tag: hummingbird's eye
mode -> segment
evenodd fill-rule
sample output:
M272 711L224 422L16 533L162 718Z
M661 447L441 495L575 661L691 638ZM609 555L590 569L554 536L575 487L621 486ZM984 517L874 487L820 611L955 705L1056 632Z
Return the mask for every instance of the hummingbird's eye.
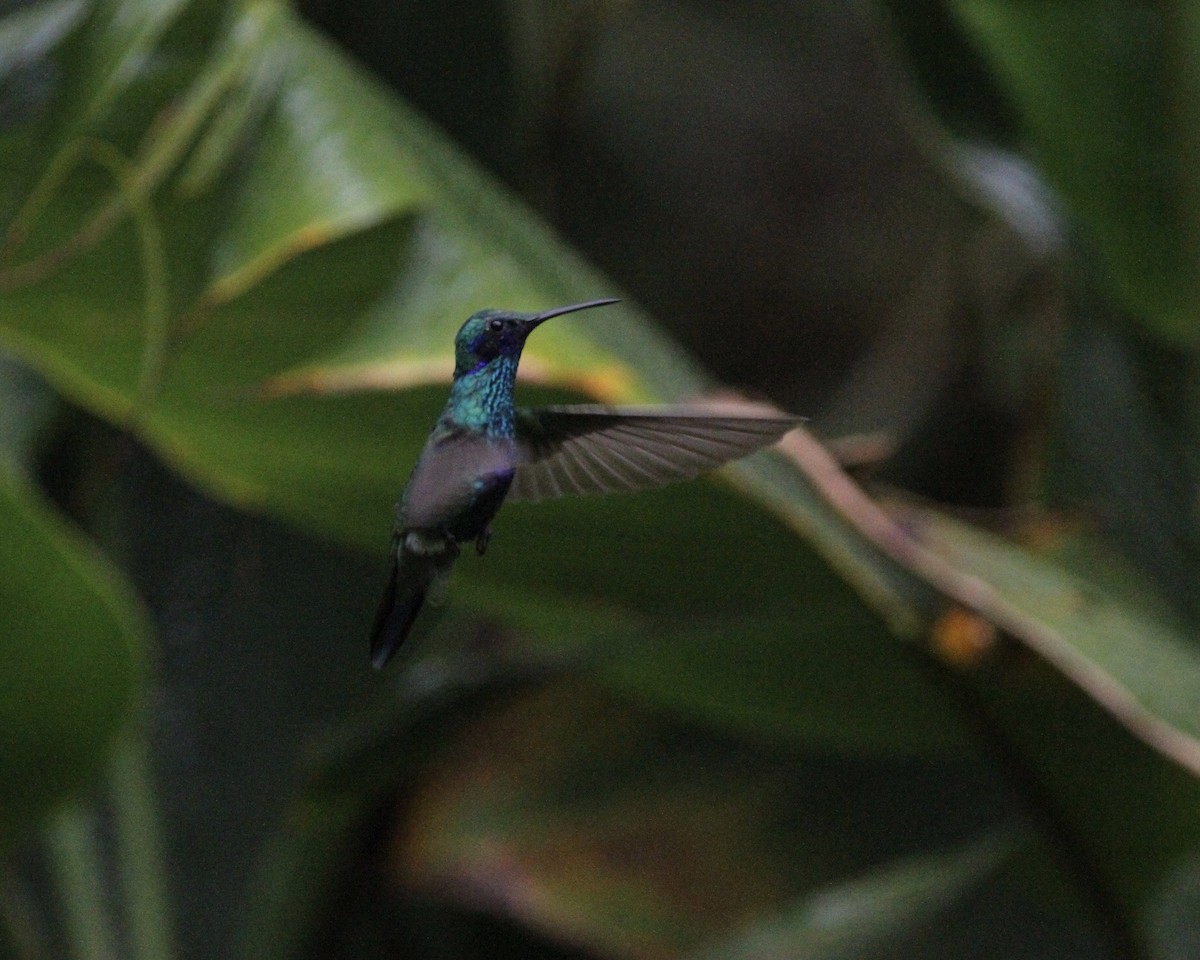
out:
M489 321L488 328L491 332L496 333L500 332L504 326L503 320L496 318Z

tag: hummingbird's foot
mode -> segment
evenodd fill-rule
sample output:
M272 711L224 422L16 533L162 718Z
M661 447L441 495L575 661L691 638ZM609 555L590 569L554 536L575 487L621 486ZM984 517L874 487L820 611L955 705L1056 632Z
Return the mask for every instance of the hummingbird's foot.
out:
M484 555L492 537L492 533L490 527L484 529L476 538L475 543L477 554L481 556Z

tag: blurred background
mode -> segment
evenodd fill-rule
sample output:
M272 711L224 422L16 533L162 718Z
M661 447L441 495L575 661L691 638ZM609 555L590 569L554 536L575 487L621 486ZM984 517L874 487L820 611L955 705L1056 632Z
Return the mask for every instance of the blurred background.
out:
M1200 11L1193 2L713 0L307 0L11 0L0 3L0 742L0 958L793 958L1200 958L1200 665L1197 527L1200 228ZM633 496L506 506L486 558L463 557L447 605L428 614L396 663L372 672L365 640L384 577L393 503L445 395L455 329L483 306L533 310L613 294L622 306L545 325L526 352L518 401L674 402L729 389L808 417L807 432L714 478Z

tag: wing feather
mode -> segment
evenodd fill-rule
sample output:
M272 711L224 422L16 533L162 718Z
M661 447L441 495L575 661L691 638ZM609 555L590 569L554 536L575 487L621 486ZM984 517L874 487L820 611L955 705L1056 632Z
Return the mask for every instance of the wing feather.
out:
M599 484L587 470L584 461L575 445L568 445L563 448L561 466L565 473L565 478L573 488L582 489Z
M768 445L801 422L800 418L761 408L656 407L648 408L578 405L518 411L517 470L507 499L532 501L565 495L632 491L688 479Z

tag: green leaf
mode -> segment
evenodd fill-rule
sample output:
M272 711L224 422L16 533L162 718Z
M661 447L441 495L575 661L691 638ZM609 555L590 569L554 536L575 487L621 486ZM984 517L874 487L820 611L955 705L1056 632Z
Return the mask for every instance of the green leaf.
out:
M802 615L736 616L677 624L656 621L624 639L595 667L595 674L614 688L712 727L752 738L800 742L843 755L936 756L968 755L972 747L929 669L917 655L898 644L843 583L817 567L806 578L809 592Z
M47 813L51 806L87 784L104 766L110 745L129 714L138 686L138 648L143 626L131 594L109 566L8 468L0 469L0 570L0 648L6 668L0 672L0 842Z
M1200 773L1200 650L1180 626L1161 613L1139 607L1105 589L1073 575L1055 563L932 510L894 506L892 513L924 553L913 564L941 589L1024 642L1069 677L1138 737L1194 772Z
M252 69L265 73L274 82L266 87L275 98L254 130L252 159L213 254L216 275L208 295L217 301L229 300L296 255L413 211L428 197L401 132L391 120L384 95L296 21L281 16L274 19Z
M1176 2L1154 7L1130 0L1048 0L955 0L953 7L989 57L1023 117L1037 155L1052 185L1061 193L1099 251L1118 294L1139 318L1162 335L1195 345L1200 327L1195 305L1200 293L1200 263L1194 254L1200 239L1200 194L1193 173L1200 161L1200 77L1194 65L1200 37L1200 21L1191 3Z
M973 684L981 719L999 732L1003 763L1010 767L1017 782L1036 783L1037 789L1025 793L1032 812L1042 820L1072 873L1078 889L1090 900L1091 911L1132 954L1142 949L1162 918L1164 885L1200 851L1200 778L1119 729L1114 717L1052 670L1034 670L1019 661L1004 673L1004 683L980 682Z
M82 34L79 48L71 59L73 89L81 94L70 104L71 128L62 132L68 137L79 128L100 122L130 85L147 74L140 62L154 53L164 33L187 5L185 0L102 0L93 5L87 28Z

